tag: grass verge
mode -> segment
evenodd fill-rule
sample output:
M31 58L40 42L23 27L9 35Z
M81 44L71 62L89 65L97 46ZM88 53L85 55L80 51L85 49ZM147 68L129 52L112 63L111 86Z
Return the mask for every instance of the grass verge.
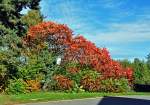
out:
M0 105L12 105L18 103L25 103L32 102L47 101L54 101L61 100L76 99L91 98L99 97L108 96L117 96L132 95L149 95L150 97L150 93L137 92L123 93L97 93L99 92L95 93L86 93L88 92L82 93L71 93L55 92L37 92L35 93L22 94L16 95L0 95Z

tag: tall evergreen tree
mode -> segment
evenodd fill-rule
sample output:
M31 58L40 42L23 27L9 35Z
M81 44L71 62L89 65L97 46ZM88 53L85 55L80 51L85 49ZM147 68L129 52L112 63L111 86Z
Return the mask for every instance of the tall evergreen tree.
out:
M17 34L18 36L22 36L26 31L24 25L25 24L21 21L21 17L24 15L20 13L22 12L21 11L26 8L37 10L39 10L40 6L39 8L39 4L40 0L0 0L0 23L6 27L7 28L9 28L17 31Z
M0 91L3 91L7 86L10 79L18 78L19 74L18 73L18 67L20 66L21 62L22 52L24 48L22 47L21 38L18 36L23 36L25 33L27 29L27 28L30 24L34 25L37 23L33 22L27 22L28 20L36 20L36 22L40 22L42 19L39 8L40 10L39 4L40 0L0 0ZM28 14L21 14L21 10L28 8L29 8L30 11L37 11L35 12L30 12L30 13L29 17ZM28 16L27 21L25 21L26 18L22 18L26 16L27 18ZM32 16L33 15L35 16Z

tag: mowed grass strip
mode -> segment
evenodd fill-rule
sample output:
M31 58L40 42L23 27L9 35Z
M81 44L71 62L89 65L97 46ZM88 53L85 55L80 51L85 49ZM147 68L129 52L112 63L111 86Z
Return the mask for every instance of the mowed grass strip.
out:
M33 93L24 94L14 95L0 95L0 105L9 105L19 103L24 103L35 102L50 101L65 100L76 99L91 98L99 97L108 96L117 96L132 95L150 95L150 93L137 92L121 93L101 93L97 92L93 93L86 92L80 93L71 93L55 92L37 92Z

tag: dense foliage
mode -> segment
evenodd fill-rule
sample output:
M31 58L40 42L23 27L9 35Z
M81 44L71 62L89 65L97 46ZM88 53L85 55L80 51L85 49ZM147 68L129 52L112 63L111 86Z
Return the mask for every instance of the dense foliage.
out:
M86 40L83 36L76 36L72 41L68 49L67 48L65 55L64 53L64 58L66 62L68 62L73 61L78 63L78 61L81 65L85 65L89 66L94 69L98 72L104 77L101 78L107 78L111 77L116 78L125 77L130 80L132 79L132 70L129 68L126 69L122 68L119 62L115 61L111 59L109 53L106 48L101 48L103 49L98 48L92 43L91 42Z
M44 22L42 23L41 23L37 25L30 27L30 28L26 37L25 39L24 37L24 43L30 47L35 48L39 50L42 49L42 45L43 47L46 43L48 45L48 49L52 52L58 53L59 54L64 53L64 51L70 42L72 37L72 30L67 27L66 25L58 24L57 24L53 22Z
M18 71L17 67L19 64L19 59L18 59L20 55L20 46L19 48L21 40L20 39L16 34L15 31L8 29L10 28L5 28L5 26L1 25L0 26L1 31L0 29L1 34L0 39L0 91L2 91L7 86L9 79L16 77L16 78L18 77L17 72Z
M0 3L0 68L0 92L4 92L10 94L15 94L31 92L40 91L54 91L79 92L89 91L90 92L123 92L130 91L134 83L146 84L150 84L150 55L147 56L147 62L141 61L139 59L135 59L133 63L126 60L122 61L116 61L112 59L107 49L105 48L99 48L93 43L85 38L81 35L73 37L73 31L66 25L53 22L43 22L43 17L39 10L39 4L40 0L1 0ZM25 8L29 8L28 14L21 14L21 11ZM56 59L61 57L61 63L56 65Z
M9 87L12 82L9 82L20 78L19 69L20 66L24 64L23 63L22 61L24 60L23 53L24 49L26 49L23 45L21 40L22 38L18 36L22 36L25 35L25 34L28 24L24 22L26 20L23 18L21 18L27 14L21 14L21 11L26 8L28 8L32 10L39 11L39 4L40 0L0 0L0 90L1 92L5 91L7 87ZM33 19L33 17L29 18L32 19ZM36 25L38 23L37 21Z
M135 58L133 62L126 60L121 60L120 63L125 67L132 67L134 71L134 75L133 73L134 79L134 83L136 84L140 84L149 85L150 83L150 72L149 63L149 59L147 56L147 61L143 61L137 58Z
M61 72L55 75L53 79L57 82L56 83L55 89L71 90L75 87L79 88L80 87L88 91L101 91L101 86L99 86L103 84L101 82L102 80L111 79L120 79L124 78L128 80L127 84L129 85L132 81L132 69L130 68L123 68L120 64L119 62L112 60L106 48L102 48L102 49L98 48L91 42L87 40L82 36L79 36L73 37L72 31L66 26L52 22L43 22L30 28L28 33L26 37L24 39L24 44L33 49L37 49L37 52L43 50L43 46L47 45L50 52L54 52L57 56L61 56L62 58L62 62L60 66L64 68L64 72ZM66 64L67 66L69 62L73 62L76 66L77 63L78 67L66 67ZM94 80L90 77L88 72L93 72L90 74L94 75L94 71L97 75L97 76ZM70 73L71 77L66 74ZM86 71L88 73L82 73ZM84 69L85 67L89 69ZM77 77L78 74L78 80L77 79L76 81ZM73 74L77 74L77 75L76 76ZM90 86L94 86L93 88ZM79 74L77 73L82 72Z

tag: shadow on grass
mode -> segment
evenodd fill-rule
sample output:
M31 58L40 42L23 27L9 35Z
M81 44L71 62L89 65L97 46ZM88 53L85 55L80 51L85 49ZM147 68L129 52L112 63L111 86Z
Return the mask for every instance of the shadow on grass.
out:
M117 97L105 97L96 105L150 105L150 100L138 99L131 98Z

